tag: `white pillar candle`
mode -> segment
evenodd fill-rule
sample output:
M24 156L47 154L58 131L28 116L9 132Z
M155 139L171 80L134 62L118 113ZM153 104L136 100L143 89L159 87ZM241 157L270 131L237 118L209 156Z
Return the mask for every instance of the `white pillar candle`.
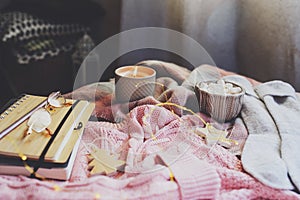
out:
M115 96L117 101L120 102L128 102L140 99L150 95L153 95L155 86L156 75L156 71L153 69L148 67L140 66L124 66L115 70Z

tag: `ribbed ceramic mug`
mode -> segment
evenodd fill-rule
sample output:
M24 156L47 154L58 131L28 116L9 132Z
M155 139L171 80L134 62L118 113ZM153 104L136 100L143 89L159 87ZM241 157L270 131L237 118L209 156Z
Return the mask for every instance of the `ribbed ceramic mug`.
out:
M156 71L153 69L148 67L142 66L124 66L115 70L115 97L117 102L128 102L138 100L148 96L150 96L154 94L155 85L156 77Z
M225 93L223 94L218 94L210 93L206 91L201 89L200 84L202 83L197 83L195 86L195 92L199 103L199 107L200 111L205 113L209 115L214 119L220 122L223 122L232 120L237 117L241 110L243 102L245 92L243 88L241 88L241 92L240 92L236 94L229 94ZM234 87L239 87L237 84L231 83ZM205 82L208 83L210 82Z

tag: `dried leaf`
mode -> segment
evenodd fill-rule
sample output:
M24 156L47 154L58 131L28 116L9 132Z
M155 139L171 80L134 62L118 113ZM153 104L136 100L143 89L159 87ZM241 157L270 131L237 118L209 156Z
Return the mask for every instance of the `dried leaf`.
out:
M42 108L34 112L30 117L27 123L28 127L29 127L27 133L28 134L32 133L32 129L33 130L39 133L43 131L50 125L51 121L51 117L48 111L47 110Z
M51 106L58 107L62 107L66 102L65 98L62 96L60 92L55 92L51 93L48 97L48 102Z

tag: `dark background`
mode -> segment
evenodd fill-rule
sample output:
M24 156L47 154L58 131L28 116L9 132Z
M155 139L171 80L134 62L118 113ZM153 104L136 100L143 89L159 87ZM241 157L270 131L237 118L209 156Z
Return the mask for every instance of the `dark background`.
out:
M42 60L31 62L28 64L19 64L9 44L0 41L0 85L1 89L0 104L2 108L8 101L17 97L24 93L40 95L47 95L54 91L60 91L63 93L67 93L73 90L74 79L79 66L74 66L71 57L72 52L62 53L54 57L49 57ZM98 0L94 1L86 0L48 0L44 1L36 0L10 0L0 2L0 8L2 12L7 11L20 11L32 14L41 18L52 21L56 23L77 23L82 24L90 28L89 34L92 38L96 45L121 31L120 22L121 24L121 1L117 0ZM136 63L143 60L152 59L158 59L169 62L173 62L191 69L194 67L184 59L173 53L155 49L142 49L127 53L111 63L99 81L107 81L113 77L114 71L117 67Z
M0 0L0 12L19 10L33 13L41 17L61 23L80 23L90 28L90 34L96 45L110 37L125 30L142 27L162 27L178 31L191 37L204 47L215 62L218 67L245 75L260 81L266 81L278 79L291 83L298 92L300 88L300 64L299 20L300 16L298 10L299 0L284 1L276 0L271 4L265 1L256 0L246 1L216 1L151 0L12 0ZM74 76L78 70L78 66L74 66L71 59L71 52L62 54L26 65L18 64L10 45L0 41L0 108L8 100L24 93L28 93L40 95L47 95L53 91L59 90L63 93L70 92L73 88ZM124 65L133 64L142 60L151 59L157 59L175 63L191 69L191 65L187 61L171 53L152 49L143 49L123 55L112 63L101 78L104 82L112 77L115 68Z
M75 66L72 61L71 56L73 52L61 53L57 56L53 57L49 57L42 60L31 62L28 64L19 64L9 43L0 41L0 86L1 90L0 103L0 108L9 100L17 97L21 94L25 93L41 95L47 95L53 91L59 90L63 93L71 92L75 75L79 66ZM0 2L0 6L1 12L18 11L25 12L45 20L56 23L69 24L74 23L83 25L91 29L89 34L96 45L100 43L104 40L120 31L120 12L121 2L117 0L104 1L100 0L96 1L84 0L47 0L43 1L37 0L5 0Z

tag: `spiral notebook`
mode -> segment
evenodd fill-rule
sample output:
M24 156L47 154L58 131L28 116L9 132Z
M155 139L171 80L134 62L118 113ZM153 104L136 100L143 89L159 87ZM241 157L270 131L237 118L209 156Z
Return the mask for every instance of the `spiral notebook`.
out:
M68 99L67 102L70 106L65 106L51 110L51 123L48 127L52 134L32 132L29 136L25 134L28 128L27 122L30 115L35 111L45 105L47 101L47 97L26 94L7 107L7 108L0 116L0 173L6 172L9 166L14 166L21 169L24 164L23 156L27 156L25 162L31 166L35 172L42 169L52 169L58 170L59 168L64 169L71 166L70 165L69 161L73 159L72 152L77 151L78 145L76 145L82 134L84 127L90 116L94 108L94 104L84 100L72 100ZM16 169L16 174L19 172Z

